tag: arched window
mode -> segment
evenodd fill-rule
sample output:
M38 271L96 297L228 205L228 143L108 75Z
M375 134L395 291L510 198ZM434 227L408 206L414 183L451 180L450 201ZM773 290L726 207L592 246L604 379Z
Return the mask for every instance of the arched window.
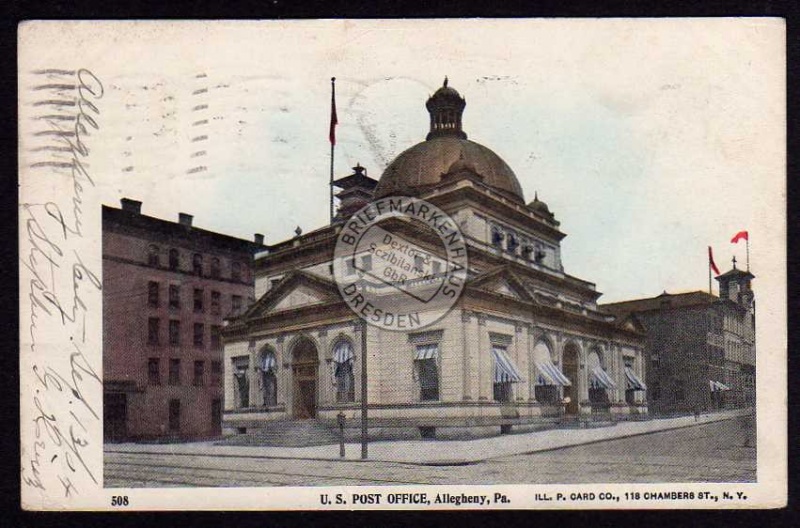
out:
M179 260L179 254L178 250L173 248L169 250L169 270L178 270L180 265Z
M496 226L491 228L491 244L496 247L502 247L502 243L505 237L504 233Z
M273 406L277 405L277 378L276 374L277 366L277 362L275 354L272 349L265 347L261 353L260 365L263 400L264 406Z
M202 276L203 268L203 258L201 254L195 253L192 258L192 262L193 274L200 276Z
M159 267L160 263L160 248L156 245L150 245L148 251L148 265L155 267Z
M559 386L567 386L572 385L570 381L560 370L554 363L552 357L552 350L549 343L543 339L536 343L532 355L533 362L537 370L537 374L535 378L534 395L537 401L543 403L550 403L554 404L559 402Z
M232 280L240 281L242 276L242 266L240 262L235 262L232 264L231 275Z
M220 276L220 259L215 257L214 257L211 262L211 277L216 279L221 277Z
M603 367L603 360L602 351L597 348L594 348L587 354L586 367L589 379L589 399L592 405L592 412L602 412L608 409L610 403L607 389L613 389L616 385Z
M336 400L338 403L355 402L355 385L353 369L354 357L353 347L349 341L342 339L335 344L333 351L334 377L336 388Z

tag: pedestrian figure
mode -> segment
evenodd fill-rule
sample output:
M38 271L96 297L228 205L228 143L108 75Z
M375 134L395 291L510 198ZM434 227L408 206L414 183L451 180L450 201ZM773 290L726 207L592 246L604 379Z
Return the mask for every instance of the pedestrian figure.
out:
M700 409L699 405L695 405L694 408L694 417L696 422L699 421L700 413Z

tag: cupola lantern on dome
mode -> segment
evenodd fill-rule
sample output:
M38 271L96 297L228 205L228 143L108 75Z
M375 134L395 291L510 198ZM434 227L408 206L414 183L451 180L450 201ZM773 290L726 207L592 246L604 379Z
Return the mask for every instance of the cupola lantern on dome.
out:
M430 115L430 130L426 138L428 140L439 137L451 136L467 140L467 136L462 129L462 116L466 103L465 99L454 89L449 87L447 77L445 77L443 84L426 102L426 107Z
M482 186L488 187L520 205L525 205L522 189L513 171L495 152L480 144L469 140L462 129L462 114L467 102L456 90L449 86L446 76L443 84L425 103L430 116L430 130L425 140L403 151L385 169L374 191L374 198L396 195L418 195L455 178L464 176L481 182Z

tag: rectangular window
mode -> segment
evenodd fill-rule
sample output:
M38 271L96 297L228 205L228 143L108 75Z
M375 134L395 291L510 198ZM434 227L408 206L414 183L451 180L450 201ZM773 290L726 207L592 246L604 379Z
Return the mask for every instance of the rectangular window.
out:
M152 307L159 307L159 283L155 281L150 281L148 284L148 305Z
M231 276L232 280L236 281L240 281L242 277L242 267L241 263L237 262L233 262L231 269Z
M180 309L180 287L177 285L169 285L169 307L175 309Z
M211 313L216 315L220 314L221 296L220 292L216 291L211 291Z
M242 309L242 297L238 295L232 295L231 299L232 303L232 315L239 315Z
M170 346L180 346L180 320L169 320L169 342Z
M220 385L222 376L222 363L218 360L211 360L211 381L212 385Z
M660 391L661 393L660 385L658 382L654 382L651 387L650 396L653 401L656 401L660 399Z
M417 367L419 375L420 389L420 401L434 401L439 399L439 380L437 363L434 357L429 359L424 359L416 360Z
M159 345L159 318L155 317L148 319L148 344L153 345Z
M498 402L510 402L512 399L512 382L495 382L493 388L493 392L494 400Z
M194 363L194 371L193 384L196 386L202 386L204 383L204 361L200 360L196 360Z
M171 358L169 364L169 385L180 385L180 359Z
M198 276L202 276L203 265L202 256L199 254L194 254L192 263L193 265L193 274Z
M195 323L194 325L193 338L193 342L195 347L203 347L204 327L203 323Z
M149 384L154 385L160 385L160 371L159 358L148 358L148 380Z
M211 345L213 350L218 350L221 346L221 327L218 325L212 325L210 330L211 334Z
M674 397L675 401L681 402L685 400L685 381L681 380L678 380L676 386L674 390Z
M362 270L365 271L371 271L372 267L372 256L370 255L366 255L362 256Z
M180 430L180 400L176 399L170 399L169 402L169 431L176 432Z
M195 312L203 312L203 290L196 287L193 291L193 304Z

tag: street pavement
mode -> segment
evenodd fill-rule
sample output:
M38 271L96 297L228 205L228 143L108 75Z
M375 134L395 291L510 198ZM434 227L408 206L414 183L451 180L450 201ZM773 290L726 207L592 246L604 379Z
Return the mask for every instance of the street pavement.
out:
M595 483L618 482L750 482L756 479L756 453L749 429L749 417L735 411L703 416L696 423L693 417L624 424L600 429L548 431L468 441L383 442L370 445L370 458L365 461L357 459L360 453L358 444L348 445L348 459L342 460L328 453L333 450L338 456L338 445L319 448L277 448L214 446L209 443L170 445L107 445L105 460L105 487L225 486L291 486L425 484ZM302 449L303 457L273 456L272 448L282 452ZM408 452L413 449L418 455L427 450L437 455L409 461ZM384 444L395 444L394 448L379 449ZM651 427L657 421L662 427ZM510 441L514 447L503 446Z
M474 463L489 459L518 454L525 454L644 434L730 419L748 415L750 410L730 410L702 415L697 419L691 416L643 421L620 422L613 426L581 429L560 429L459 441L409 440L371 442L368 447L369 460L427 465L452 465ZM241 446L216 445L213 441L173 444L106 444L105 453L129 453L234 456L322 460L340 460L338 444L323 446L295 447ZM346 447L345 460L360 460L362 447L357 443L348 443Z

